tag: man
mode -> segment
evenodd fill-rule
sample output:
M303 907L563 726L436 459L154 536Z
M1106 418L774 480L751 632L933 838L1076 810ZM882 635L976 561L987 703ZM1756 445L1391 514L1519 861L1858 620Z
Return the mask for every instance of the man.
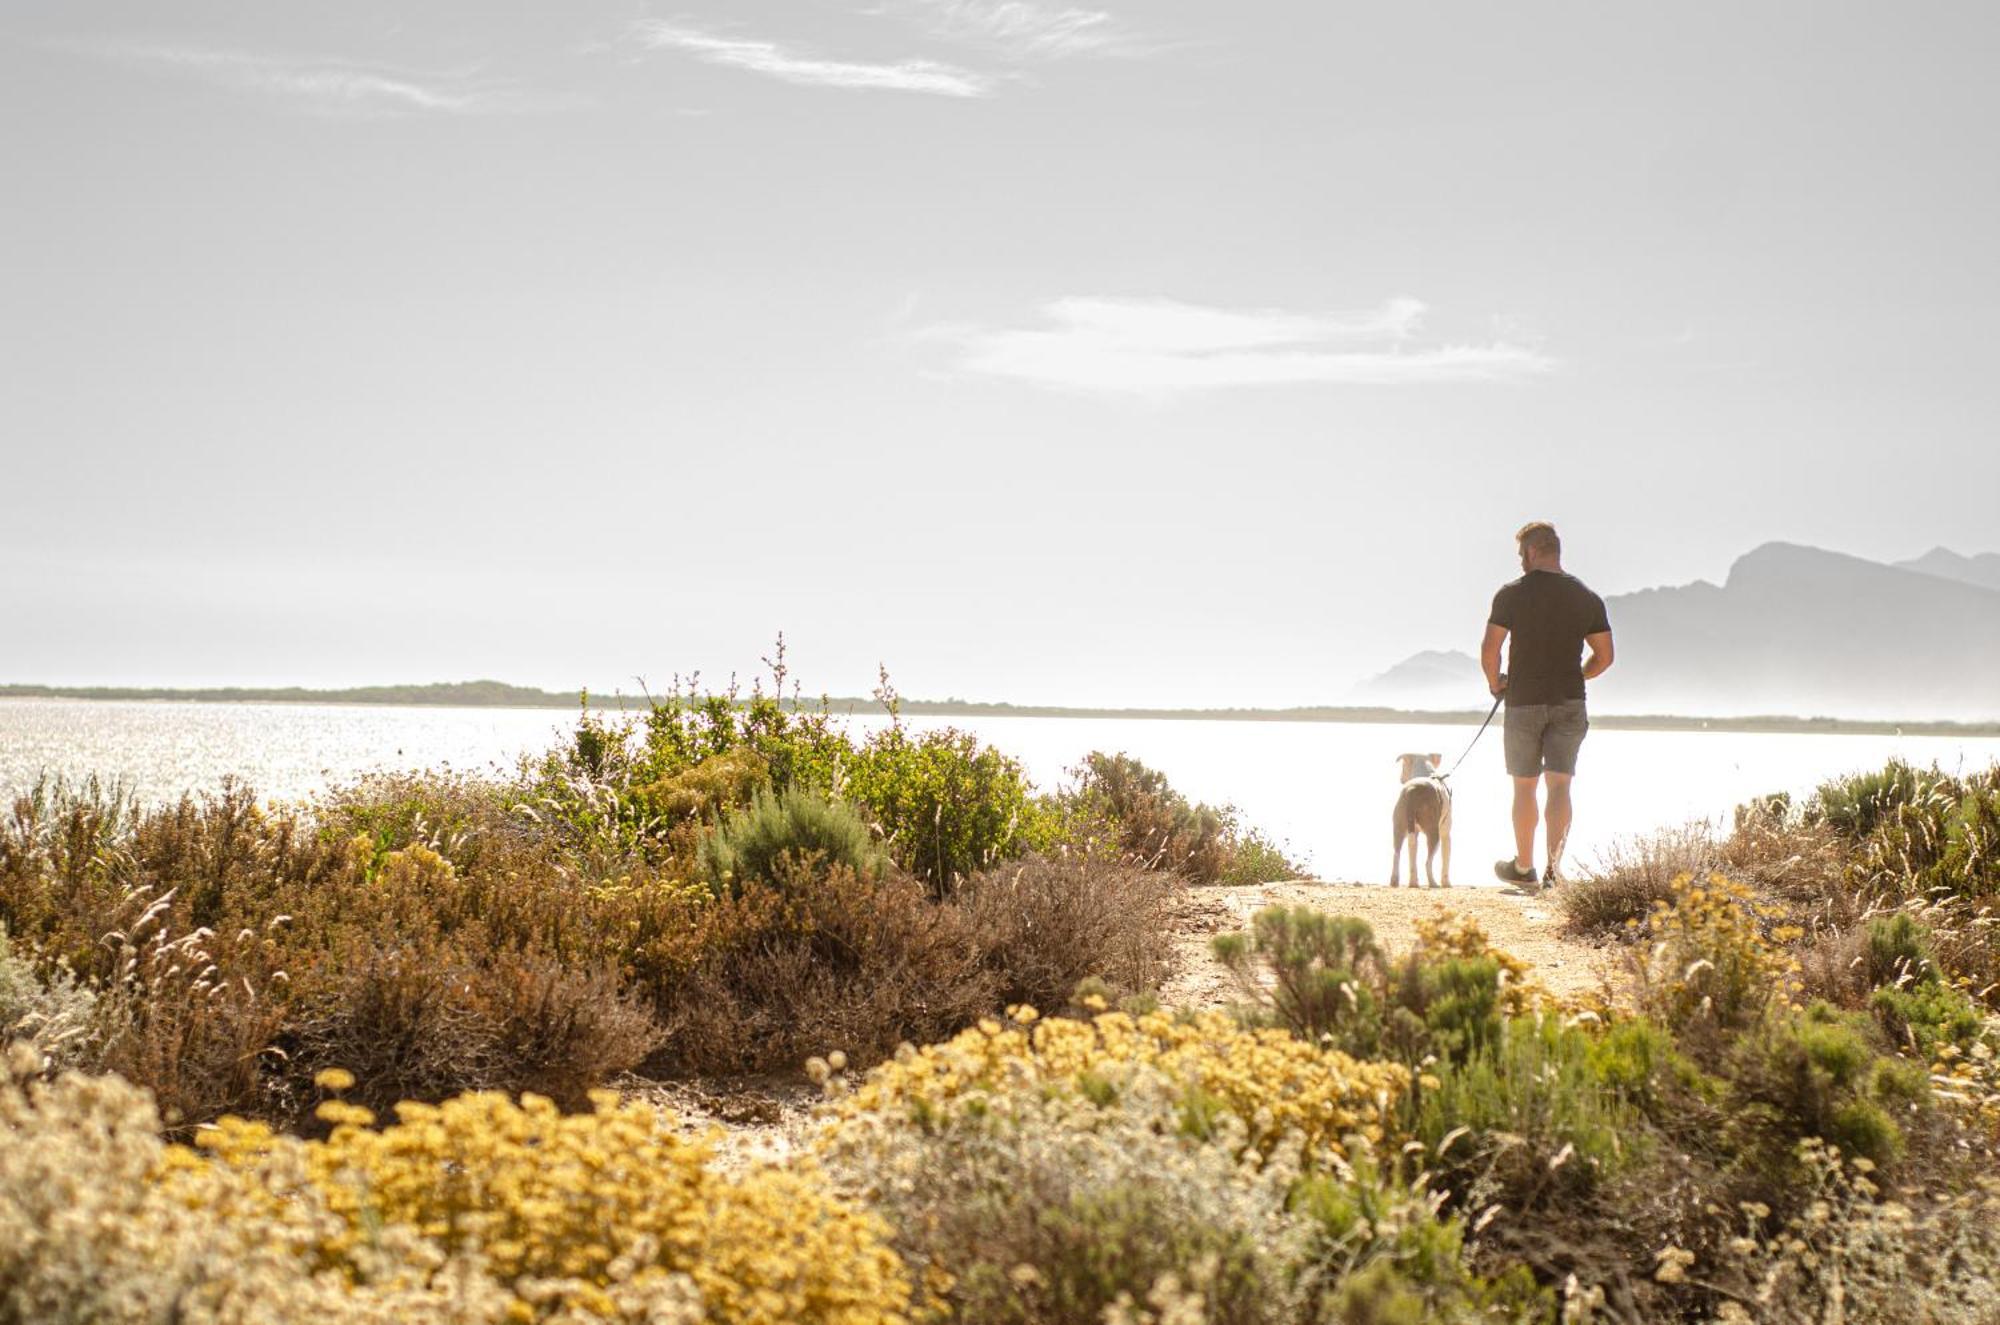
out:
M1613 660L1612 638L1603 600L1561 567L1561 542L1552 524L1533 521L1516 534L1523 576L1503 586L1494 598L1480 656L1491 695L1505 700L1504 740L1506 769L1513 780L1514 857L1496 862L1495 871L1501 880L1533 889L1554 880L1572 820L1570 785L1588 724L1584 683L1608 670ZM1546 783L1547 869L1539 879L1534 867L1538 783ZM1501 671L1501 645L1510 638L1507 670Z

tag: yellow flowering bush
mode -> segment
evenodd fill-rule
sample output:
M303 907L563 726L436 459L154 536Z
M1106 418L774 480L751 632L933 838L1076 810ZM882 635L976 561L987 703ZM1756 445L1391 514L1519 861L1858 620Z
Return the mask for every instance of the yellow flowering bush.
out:
M1678 1031L1700 1022L1719 1029L1737 1029L1751 1024L1774 997L1798 993L1797 964L1779 945L1799 936L1797 930L1780 925L1767 936L1764 927L1779 914L1775 907L1759 902L1749 887L1715 874L1699 885L1686 875L1672 883L1673 902L1657 904L1651 924L1655 942L1640 966L1642 1005Z
M228 1120L198 1138L209 1162L184 1149L169 1154L169 1168L194 1173L212 1165L241 1172L264 1172L275 1156L291 1156L306 1191L334 1217L313 1246L324 1263L359 1268L384 1228L406 1230L447 1256L473 1256L513 1292L510 1317L524 1321L563 1313L622 1320L621 1302L686 1283L710 1320L762 1325L807 1321L862 1325L904 1320L909 1300L908 1279L879 1219L834 1195L811 1166L755 1168L735 1178L711 1168L709 1144L678 1135L670 1116L598 1091L591 1112L564 1116L546 1098L474 1092L436 1105L402 1103L396 1123L376 1130L366 1109L335 1103L321 1107L334 1132L322 1143L277 1135L262 1124ZM263 1195L275 1208L293 1200L299 1192L267 1187Z
M47 1081L43 1055L18 1043L0 1068L0 1320L11 1322L91 1322L95 1325L297 1325L501 1325L514 1298L471 1257L452 1257L406 1230L385 1229L347 1265L332 1267L313 1253L316 1242L334 1235L341 1222L314 1197L298 1148L275 1148L238 1166L176 1162L160 1137L160 1116L146 1092L114 1076L91 1077L72 1072Z
M1341 1156L1351 1134L1379 1143L1389 1113L1410 1084L1410 1072L1397 1063L1365 1062L1305 1043L1278 1029L1245 1027L1224 1012L1189 1014L1103 1012L1087 1020L1038 1017L1032 1008L1016 1008L1007 1023L990 1017L942 1044L905 1051L873 1072L839 1107L843 1117L882 1112L924 1121L983 1106L982 1099L1000 1089L1024 1085L1108 1096L1138 1067L1155 1070L1178 1087L1190 1122L1222 1113L1241 1121L1248 1145L1266 1153L1287 1133L1296 1134L1311 1155Z

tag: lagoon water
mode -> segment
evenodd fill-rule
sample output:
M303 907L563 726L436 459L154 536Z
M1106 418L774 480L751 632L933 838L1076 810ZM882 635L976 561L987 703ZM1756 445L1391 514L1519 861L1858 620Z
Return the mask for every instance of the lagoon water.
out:
M445 766L468 773L509 771L521 756L546 750L574 719L560 710L0 699L0 795L10 798L43 774L123 780L145 800L167 800L236 775L273 800L298 797L369 772ZM1474 726L982 717L905 719L912 728L965 727L1019 760L1040 788L1055 788L1088 750L1124 751L1163 771L1176 787L1193 798L1238 806L1245 821L1284 841L1324 879L1385 882L1389 865L1389 813L1396 789L1395 757L1404 751L1441 752L1448 767L1472 739ZM1781 790L1802 794L1827 777L1879 765L1891 755L1956 771L2000 761L2000 738L1982 738L1596 730L1586 740L1575 788L1577 815L1570 856L1584 863L1618 839L1699 818L1727 824L1733 806L1753 796ZM1454 883L1492 884L1491 861L1512 849L1497 719L1455 778ZM856 732L881 725L882 718L850 718Z

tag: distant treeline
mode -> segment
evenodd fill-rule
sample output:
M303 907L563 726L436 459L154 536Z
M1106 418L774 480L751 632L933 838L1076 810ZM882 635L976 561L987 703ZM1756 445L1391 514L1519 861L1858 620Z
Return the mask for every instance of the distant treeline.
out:
M577 708L586 692L551 691L488 680L466 682L354 687L338 689L228 687L183 689L143 687L0 685L0 698L41 698L178 702L351 704L466 707ZM1017 704L949 698L942 700L899 699L900 712L914 716L1081 718L1144 720L1304 722L1463 725L1480 723L1484 710L1410 710L1379 706L1307 706L1284 708L1106 708ZM1702 731L1884 735L2000 736L2000 723L1929 720L1903 722L1775 715L1741 717L1592 714L1592 725L1605 730ZM798 705L848 715L881 711L881 704L873 698L829 697L798 700ZM591 693L590 707L613 710L644 710L650 701L643 695Z

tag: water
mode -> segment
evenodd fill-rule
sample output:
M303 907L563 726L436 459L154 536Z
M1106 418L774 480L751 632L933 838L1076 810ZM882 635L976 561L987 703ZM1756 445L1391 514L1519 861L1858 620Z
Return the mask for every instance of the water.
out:
M510 771L519 756L544 751L574 720L563 710L0 700L0 794L18 791L42 772L122 778L148 800L168 799L235 773L270 798L293 798L370 771L447 767L473 773ZM1448 767L1474 735L1472 726L981 717L905 719L915 729L952 725L971 729L1018 760L1040 788L1055 788L1090 750L1124 751L1165 772L1175 787L1195 799L1236 804L1246 822L1285 842L1325 879L1385 881L1389 865L1389 814L1396 791L1396 756L1404 752L1441 752ZM2000 761L2000 738L1598 731L1588 736L1579 765L1571 859L1586 862L1614 840L1701 818L1726 823L1735 804L1772 791L1806 792L1828 777L1877 766L1892 756L1957 771ZM1510 785L1504 776L1497 720L1454 779L1454 882L1491 884L1491 861L1511 852ZM856 732L881 725L872 717L851 719Z

